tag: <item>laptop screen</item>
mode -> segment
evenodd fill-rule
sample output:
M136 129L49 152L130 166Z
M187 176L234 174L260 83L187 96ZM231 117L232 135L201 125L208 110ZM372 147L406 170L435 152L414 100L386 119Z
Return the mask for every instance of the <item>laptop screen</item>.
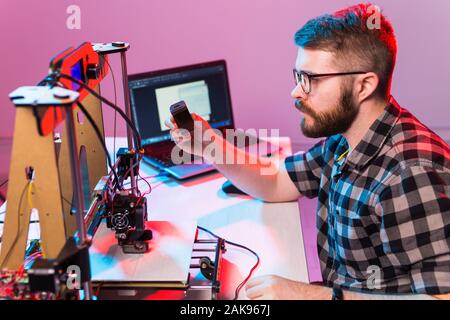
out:
M231 108L231 103L226 65L224 60L211 62L132 75L128 75L131 106L135 123L141 135L143 145L147 145L170 140L169 129L164 125L164 121L170 116L169 105L181 100L185 101L190 111L198 114L208 121L213 128L233 128L234 124Z

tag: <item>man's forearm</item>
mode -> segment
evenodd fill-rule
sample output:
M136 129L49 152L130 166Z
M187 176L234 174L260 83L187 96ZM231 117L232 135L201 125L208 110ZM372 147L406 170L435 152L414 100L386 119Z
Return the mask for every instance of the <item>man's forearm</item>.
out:
M203 155L206 161L210 163L238 188L256 198L266 199L269 193L273 188L278 170L277 164L269 158L256 156L237 148L232 144L227 141L220 136L214 135L211 142L205 145Z

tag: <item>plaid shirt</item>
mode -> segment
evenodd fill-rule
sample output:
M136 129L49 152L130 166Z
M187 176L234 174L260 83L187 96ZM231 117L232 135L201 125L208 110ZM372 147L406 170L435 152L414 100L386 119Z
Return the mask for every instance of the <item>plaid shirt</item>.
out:
M450 148L442 139L426 127L392 98L385 110L372 125L360 143L345 157L339 158L349 147L345 138L339 134L321 141L305 153L299 153L284 159L290 177L302 195L309 198L318 197L317 220L318 235L317 240L318 252L324 284L360 291L371 291L387 293L410 293L441 294L450 292Z

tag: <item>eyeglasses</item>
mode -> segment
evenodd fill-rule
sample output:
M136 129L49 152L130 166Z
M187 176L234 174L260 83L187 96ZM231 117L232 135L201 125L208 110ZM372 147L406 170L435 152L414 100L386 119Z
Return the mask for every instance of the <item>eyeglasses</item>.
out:
M323 77L334 76L342 76L347 75L364 74L368 72L358 71L349 72L335 73L313 74L312 74L305 71L298 71L294 68L293 71L296 87L300 82L303 92L308 95L311 91L311 79Z

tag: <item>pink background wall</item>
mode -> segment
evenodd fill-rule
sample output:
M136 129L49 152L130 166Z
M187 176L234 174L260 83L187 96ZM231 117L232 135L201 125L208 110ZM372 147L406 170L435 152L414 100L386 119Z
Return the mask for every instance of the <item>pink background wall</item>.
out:
M20 85L34 85L46 75L49 59L69 46L78 46L82 41L103 42L121 40L130 42L132 47L128 54L129 73L133 73L223 58L228 62L230 76L232 99L237 126L245 128L279 128L282 135L288 135L297 143L305 142L298 128L300 116L294 108L290 93L293 83L291 71L296 53L296 48L293 43L293 34L307 19L361 1L287 0L225 0L50 0L34 1L14 0L0 0L0 38L2 42L0 53L0 137L12 136L13 131L14 109L6 95ZM393 21L398 38L399 48L398 62L394 80L393 91L398 101L416 114L420 119L446 138L450 138L449 110L450 104L449 88L450 84L450 0L411 1L403 0L380 0L376 2ZM71 3L81 7L81 30L69 30L66 26L66 9ZM109 76L103 84L103 93L112 99L112 82ZM106 133L112 135L112 113L108 111L106 115ZM111 61L117 78L120 74L120 61L115 57ZM119 134L125 135L124 125L119 123Z

